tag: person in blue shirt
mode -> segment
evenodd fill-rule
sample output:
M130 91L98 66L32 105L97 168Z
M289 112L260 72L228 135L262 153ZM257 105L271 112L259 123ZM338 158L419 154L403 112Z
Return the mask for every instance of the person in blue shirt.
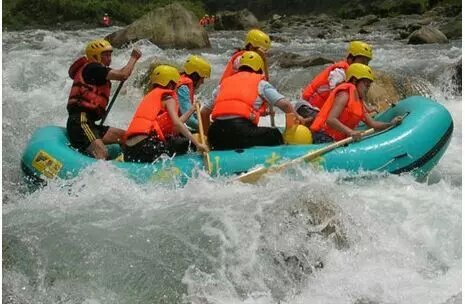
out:
M195 96L195 92L204 81L205 78L209 78L211 74L211 66L209 62L200 56L194 55L190 55L186 60L184 66L184 70L178 83L177 92L180 109L180 115L182 115L190 110L194 104ZM190 116L190 117L186 122L187 127L192 131L198 131L198 118L195 114Z

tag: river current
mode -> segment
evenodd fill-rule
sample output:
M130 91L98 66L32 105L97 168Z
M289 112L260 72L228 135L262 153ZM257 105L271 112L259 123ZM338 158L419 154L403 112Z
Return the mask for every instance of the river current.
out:
M327 173L306 168L293 175L275 174L259 185L229 183L223 179L215 180L204 174L192 179L182 188L136 183L105 162L98 163L72 180L51 182L44 188L30 192L22 181L20 170L20 156L33 131L38 127L52 124L64 126L67 118L66 102L71 84L66 72L72 61L80 55L87 41L104 36L117 28L78 31L36 30L3 33L2 165L3 191L3 303L245 303L249 304L282 303L383 303L461 303L462 225L462 98L453 94L450 68L462 55L461 40L442 45L408 45L382 33L330 40L312 39L289 33L289 43L273 43L273 49L308 55L325 55L335 59L343 57L348 38L368 39L374 46L373 67L391 73L421 78L428 86L433 98L451 111L455 127L450 146L427 180L419 183L410 175L390 176L374 174L362 179L348 179L343 172ZM180 65L190 52L186 50L161 49L146 40L135 43L144 53L134 73L124 86L107 120L110 125L126 128L143 93L138 84L154 58ZM212 49L195 50L213 64L212 78L200 90L200 100L210 97L233 47L241 47L244 32L211 32ZM270 69L270 81L285 95L295 100L301 89L322 67L282 69L273 64ZM114 50L112 67L121 67L127 62L131 49ZM284 125L283 116L278 114L277 125Z

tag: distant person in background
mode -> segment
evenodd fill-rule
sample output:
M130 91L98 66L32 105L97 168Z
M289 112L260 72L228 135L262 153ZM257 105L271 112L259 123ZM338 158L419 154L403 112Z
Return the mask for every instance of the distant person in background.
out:
M188 117L195 112L195 106L192 106L190 110L179 117L179 105L176 92L176 88L181 76L176 68L166 65L160 65L153 70L150 77L153 88L148 94L144 96L135 113L125 135L124 160L134 162L153 162L163 154L171 156L175 154L179 155L187 153L191 142L196 146L197 150L204 152L208 152L208 147L198 142L184 124Z
M243 54L247 51L253 51L258 53L262 58L265 63L265 53L270 49L271 45L271 39L267 34L260 30L256 29L252 29L246 34L245 41L245 47L242 49L237 49L232 56L228 62L222 75L220 79L220 83L226 78L238 72L240 64L240 59ZM265 74L265 70L261 71ZM264 69L267 69L266 65Z
M105 144L119 143L124 133L122 129L99 125L95 123L103 117L109 100L111 88L111 80L125 81L131 74L137 61L141 56L141 52L135 48L132 52L131 56L127 64L122 69L114 69L110 68L112 52L112 47L110 43L102 38L88 43L85 50L86 56L78 59L70 66L68 73L73 82L69 96L67 107L69 115L67 123L67 131L71 145L81 152L86 153L98 159L106 159L108 155Z
M346 82L341 83L332 91L311 125L313 143L320 143L338 141L350 136L356 140L360 140L362 131L356 130L356 128L362 120L367 126L376 130L382 130L400 123L402 119L398 117L393 118L389 123L374 120L368 113L364 103L369 88L374 79L373 72L369 66L359 63L352 63L346 71Z
M264 63L260 55L252 51L246 51L240 58L239 71L233 75L224 79L213 93L214 97L209 104L205 104L202 113L203 122L208 119L211 113L213 123L208 129L209 121L204 125L208 131L209 142L213 149L219 150L238 149L256 146L272 146L284 144L283 137L278 128L258 126L259 121L262 114L261 108L266 107L267 102L273 104L286 113L293 113L299 122L302 118L295 111L291 103L268 82L263 75Z
M199 21L199 23L200 25L206 27L204 26L208 25L208 15L204 15Z
M210 63L200 56L192 55L186 59L184 66L184 71L181 75L180 81L178 83L177 92L181 115L189 111L194 104L195 100L195 92L203 83L205 78L209 78L211 74L211 67ZM194 112L185 123L191 131L198 131L198 118Z
M359 63L367 65L372 58L372 46L362 41L351 41L348 46L346 58L329 66L320 73L303 89L302 96L302 101L296 103L295 107L298 113L304 117L313 119L328 97L331 91L339 84L345 81L346 76L345 73L351 63Z
M109 15L106 13L105 13L102 19L102 22L103 26L107 27L111 25L111 21Z

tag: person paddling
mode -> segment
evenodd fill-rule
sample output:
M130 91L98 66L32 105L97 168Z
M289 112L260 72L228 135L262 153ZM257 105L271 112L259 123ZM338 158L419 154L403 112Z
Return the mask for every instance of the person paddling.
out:
M345 81L345 72L352 63L359 63L367 65L372 58L372 46L362 41L351 41L348 46L346 58L327 67L320 73L303 89L302 96L302 101L297 102L295 106L296 109L299 114L306 118L312 118L307 120L311 122L323 105L332 90L339 84Z
M194 103L195 96L195 92L203 83L205 78L209 78L211 74L211 66L209 62L200 56L190 55L186 60L184 67L184 72L181 73L181 77L176 91L178 96L180 111L181 115L189 111ZM195 113L189 117L186 123L188 127L193 131L198 131L198 125L199 127L198 119Z
M124 133L122 129L101 125L94 123L99 120L104 116L110 95L111 87L111 80L125 81L131 74L137 61L141 56L141 52L137 49L133 49L128 63L122 69L113 69L109 67L112 59L112 47L110 43L102 38L88 42L85 50L86 56L78 59L70 66L68 73L73 82L69 96L67 107L69 115L67 122L67 131L71 145L80 151L98 159L106 159L108 155L105 144L119 143Z
M340 84L332 91L319 112L316 116L310 128L312 132L313 143L320 143L338 141L350 136L356 140L360 140L362 131L356 130L356 128L362 120L368 127L373 128L378 131L400 123L403 119L398 116L393 118L390 122L383 122L374 120L368 113L364 103L369 88L374 79L372 70L369 66L359 63L352 63L346 71L346 82Z
M264 115L263 108L269 103L273 104L286 113L294 113L299 121L304 119L295 112L291 103L268 82L263 75L264 63L260 55L252 51L248 51L242 54L239 64L239 71L233 75L224 79L214 92L214 99L204 105L202 116L205 122L210 115L214 121L208 130L209 142L213 149L222 150L244 148L255 146L272 146L284 144L283 138L278 128L258 126L260 116Z
M240 59L243 54L247 51L253 51L259 53L265 63L265 53L270 49L271 45L271 39L267 34L260 30L256 29L252 29L246 34L245 41L245 48L236 50L228 62L222 75L220 79L220 83L226 78L238 72L240 64ZM266 66L261 73L265 73Z
M196 109L194 104L190 110L179 117L179 104L175 90L178 83L181 77L177 69L171 66L165 65L160 65L153 70L150 77L153 88L141 101L133 117L125 134L126 141L123 147L125 161L136 162L152 162L156 160L163 154L171 156L175 154L179 155L187 153L191 141L200 152L209 152L208 147L196 140L184 124L188 117L194 113ZM179 133L183 135L179 137Z

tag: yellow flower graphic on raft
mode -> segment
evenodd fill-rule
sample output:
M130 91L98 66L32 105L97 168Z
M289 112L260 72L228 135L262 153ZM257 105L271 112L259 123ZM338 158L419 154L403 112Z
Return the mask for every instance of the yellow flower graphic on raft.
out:
M282 158L278 154L274 152L272 152L271 156L265 160L265 164L266 163L270 166L276 165L277 161Z
M174 181L181 173L181 171L178 167L172 166L173 167L163 168L156 172L150 179L153 182L167 182Z

